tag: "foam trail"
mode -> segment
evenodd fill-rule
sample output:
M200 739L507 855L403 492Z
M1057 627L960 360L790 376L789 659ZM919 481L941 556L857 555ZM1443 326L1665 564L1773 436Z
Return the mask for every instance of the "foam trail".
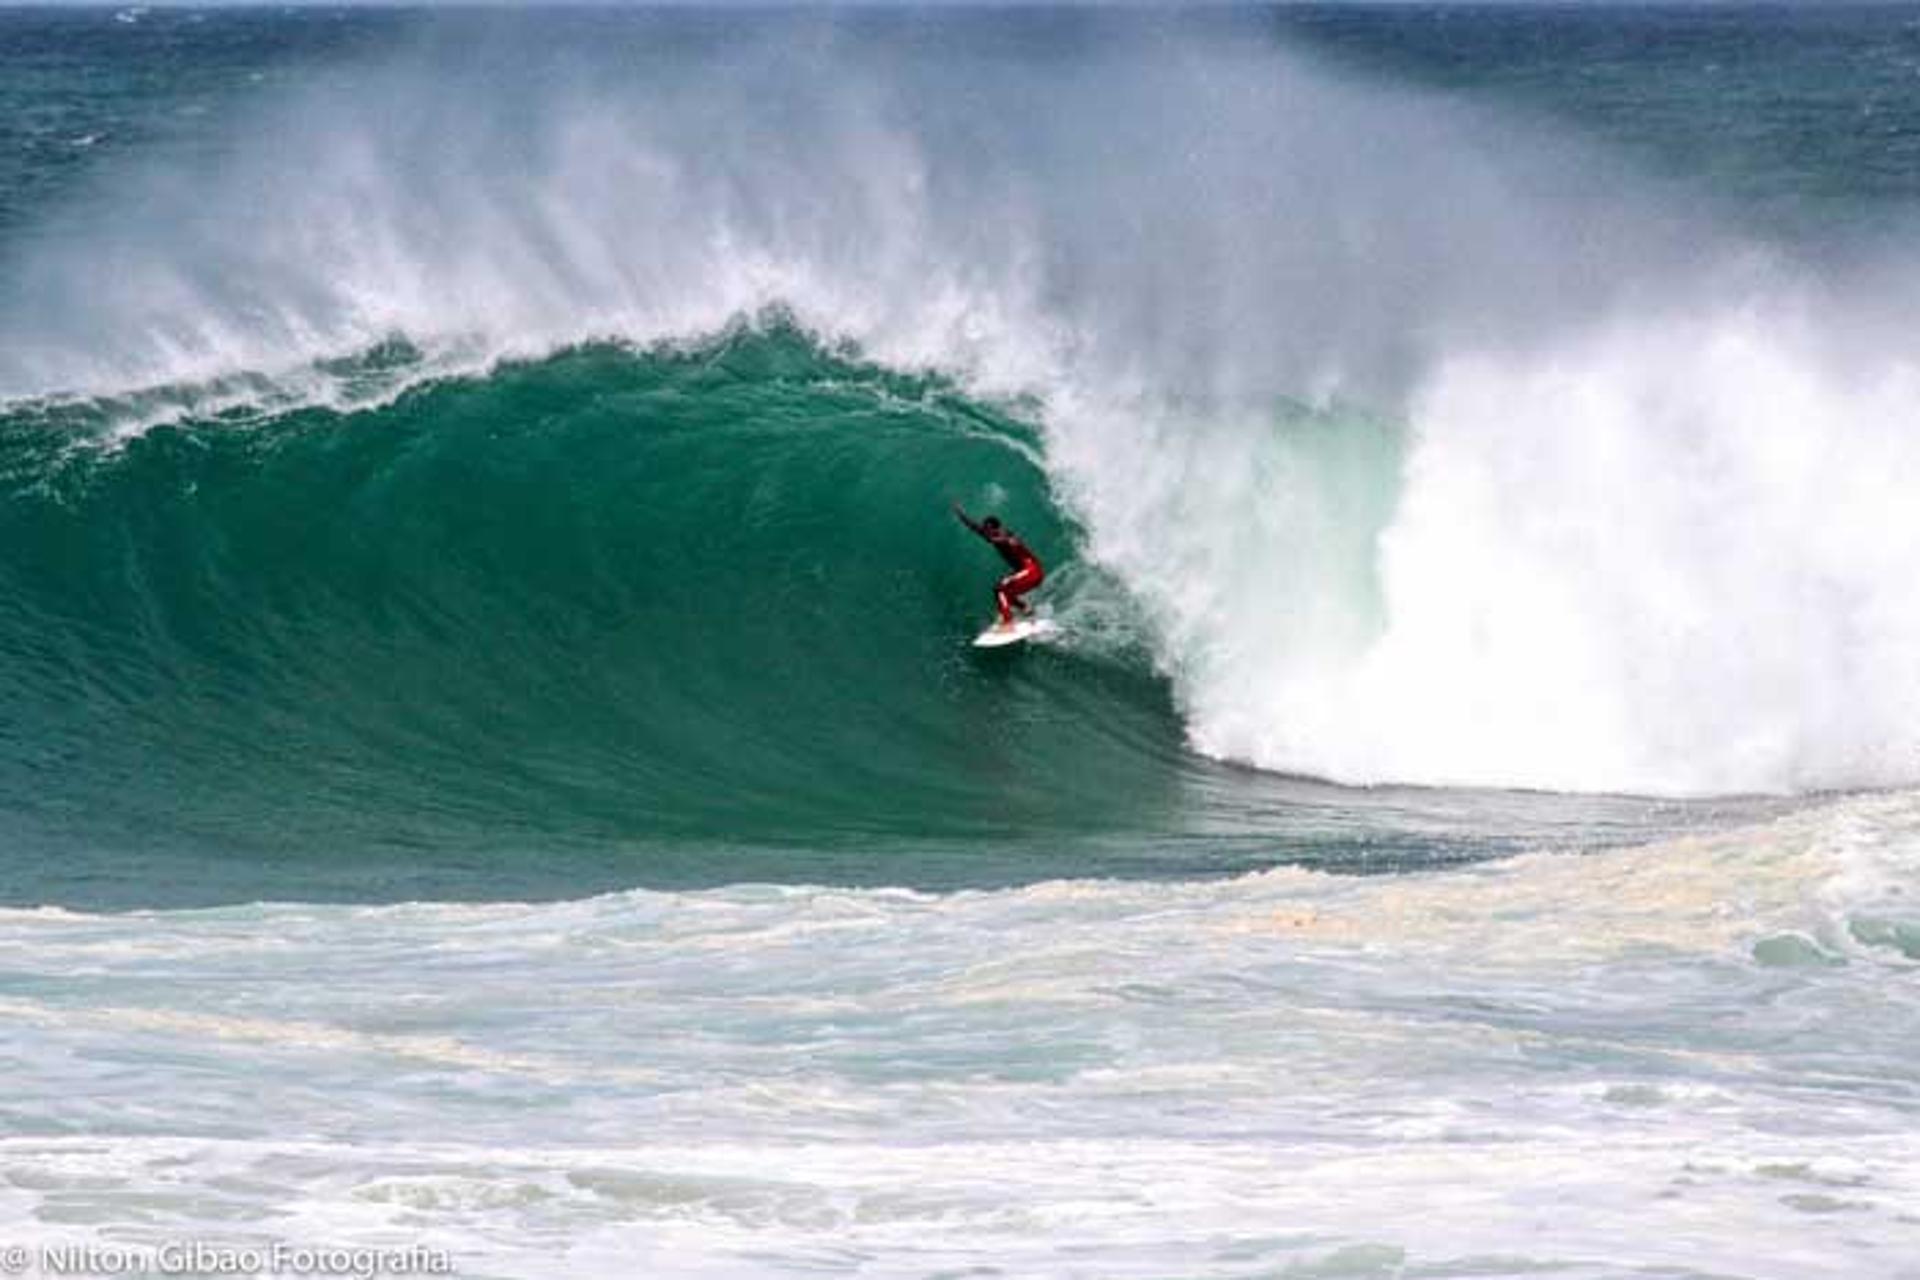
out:
M1045 417L1054 482L1088 530L1088 548L1144 601L1201 751L1332 778L1663 792L1777 791L1896 782L1920 777L1920 621L1907 588L1920 554L1920 514L1899 500L1918 468L1901 412L1919 375L1884 318L1904 314L1912 273L1826 287L1791 259L1722 230L1709 211L1569 138L1429 97L1333 74L1288 49L1206 37L1173 23L1082 27L1014 54L977 33L915 43L823 18L799 21L777 39L662 41L627 48L647 74L589 40L545 61L458 39L302 91L209 171L132 180L141 213L76 217L69 238L7 274L0 384L10 394L95 393L296 368L403 333L441 369L608 335L644 343L685 339L773 305L886 363L951 370L980 393L1027 396Z
M1229 880L1052 883L963 894L754 885L535 904L253 905L185 912L0 911L10 1115L0 1219L12 1240L58 1245L111 1228L117 1244L200 1238L446 1247L467 1271L534 1276L564 1252L569 1275L626 1277L640 1255L672 1275L946 1275L989 1264L1017 1274L1152 1277L1709 1274L1771 1280L1905 1280L1920 1242L1912 1039L1920 923L1904 890L1920 867L1920 804L1895 794L1808 808L1771 823L1586 857L1543 853L1421 876L1337 877L1290 868Z

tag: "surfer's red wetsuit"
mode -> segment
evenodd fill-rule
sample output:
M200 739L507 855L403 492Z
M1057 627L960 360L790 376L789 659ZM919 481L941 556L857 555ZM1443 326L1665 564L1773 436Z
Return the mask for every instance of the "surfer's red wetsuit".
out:
M1013 570L996 583L995 596L1001 626L1011 625L1014 607L1028 612L1031 607L1021 598L1044 582L1045 571L1037 557L1026 544L992 516L976 524L956 502L953 509L963 524L990 543Z

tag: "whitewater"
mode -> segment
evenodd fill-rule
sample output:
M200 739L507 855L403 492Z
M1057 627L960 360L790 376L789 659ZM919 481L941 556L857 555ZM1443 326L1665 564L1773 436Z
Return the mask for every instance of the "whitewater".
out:
M1911 10L1401 8L1166 13L1007 9L816 12L14 11L0 21L0 836L0 1246L442 1248L464 1275L1920 1278L1915 882L1920 872L1920 444L1914 437L1920 32ZM952 499L1004 516L1043 555L1060 645L973 655L996 564L947 514Z
M544 905L251 906L105 917L46 910L5 914L8 1119L0 1209L16 1242L216 1240L445 1249L473 1275L1254 1276L1911 1276L1920 1240L1913 1106L1915 804L1882 798L1701 839L1582 858L1543 852L1456 874L1357 878L1290 869L1216 881L1070 881L960 894L774 886L620 895Z

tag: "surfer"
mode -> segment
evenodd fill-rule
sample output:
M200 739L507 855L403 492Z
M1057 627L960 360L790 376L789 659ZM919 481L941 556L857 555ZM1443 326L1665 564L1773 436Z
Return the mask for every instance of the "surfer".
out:
M1045 571L1037 557L1025 543L1002 524L998 517L990 515L978 522L970 518L957 500L952 505L956 515L965 526L992 545L1013 570L996 583L995 594L1000 628L1012 626L1014 608L1030 613L1032 606L1021 597L1039 586L1044 581Z

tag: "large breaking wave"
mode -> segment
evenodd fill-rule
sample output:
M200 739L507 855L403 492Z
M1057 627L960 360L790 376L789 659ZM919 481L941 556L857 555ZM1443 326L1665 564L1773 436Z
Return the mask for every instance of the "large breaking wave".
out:
M573 715L620 720L601 745L498 762L551 797L600 767L718 779L763 752L770 795L864 791L867 766L809 756L804 744L896 662L931 671L977 613L977 564L922 525L948 492L997 501L1099 582L1117 581L1194 747L1221 758L1330 779L1670 793L1781 791L1908 782L1920 774L1920 511L1910 413L1918 376L1897 320L1913 296L1905 263L1826 271L1734 229L1708 202L1637 178L1613 156L1535 125L1333 72L1255 32L1053 17L1020 38L961 20L790 21L764 41L703 25L569 16L531 48L514 21L429 31L404 58L318 70L223 133L215 160L116 168L6 269L0 368L17 442L90 414L110 437L169 417L193 424L101 464L63 537L9 560L12 661L61 678L36 574L127 617L184 665L225 644L278 695L291 746L384 703L421 753L485 750L487 688L550 683ZM354 379L398 343L403 374L529 366L404 397L383 414L321 426L291 410L252 444L221 435L220 407L371 394ZM824 439L780 408L794 375L813 388L844 373L881 400L900 376L952 421L930 435L871 405ZM297 555L313 592L366 591L389 613L411 673L383 674L379 627L314 647L276 557ZM612 350L706 339L773 307L793 330L716 383ZM711 755L649 749L619 700L643 685L719 726ZM976 759L957 726L871 708L875 770L904 748ZM196 522L209 466L269 476L212 524ZM14 446L11 523L58 465L39 444ZM181 583L87 559L171 540ZM638 402L701 423L642 440L612 424ZM694 538L656 582L615 570L664 536ZM1116 715L1152 721L1156 685L1121 683ZM553 389L609 360L630 361L584 398ZM409 587L414 557L431 558L451 598ZM796 660L831 681L786 688L764 674ZM897 813L941 814L937 794L906 787ZM806 445L803 479L765 461ZM510 420L517 444L496 456L483 441ZM831 631L855 608L870 644ZM520 590L552 572L563 586L538 600ZM429 708L415 689L467 690Z

